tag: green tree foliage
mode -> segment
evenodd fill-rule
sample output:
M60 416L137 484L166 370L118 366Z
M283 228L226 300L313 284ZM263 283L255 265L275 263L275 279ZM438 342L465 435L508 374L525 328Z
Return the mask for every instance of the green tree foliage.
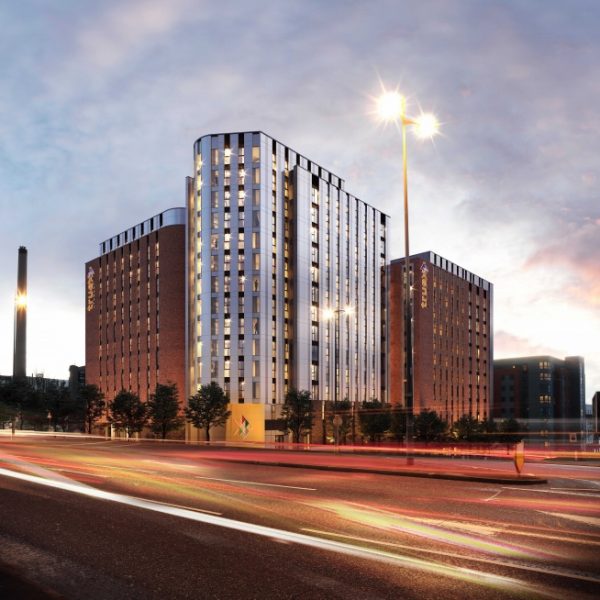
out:
M106 403L104 399L104 395L95 384L87 384L82 386L79 393L83 408L85 429L86 433L91 434L92 432L93 426L102 416L106 407Z
M115 397L113 401L109 405L109 421L119 430L125 430L128 437L132 436L134 433L141 432L147 421L147 409L145 404L141 402L138 396L131 392L122 389Z
M56 431L60 428L63 431L68 431L72 425L81 419L82 415L76 401L71 396L68 388L53 384L49 384L41 394L41 411L33 409L32 413L39 413L41 418L46 418L50 426Z
M412 416L408 410L400 406L392 406L390 409L391 413L390 418L390 426L389 430L394 440L399 441L404 441L405 439L407 424L407 419L412 419Z
M424 410L414 418L414 433L417 440L426 442L443 440L447 434L448 424L438 415L436 411Z
M167 384L157 384L155 391L150 397L147 404L151 430L165 440L168 433L179 428L183 423L183 419L180 415L180 403L178 397L178 392L177 385L173 383Z
M205 430L206 437L206 441L210 442L210 431L211 427L224 425L231 414L231 411L227 410L228 398L222 388L215 382L210 383L199 388L197 393L189 398L188 405L185 409L186 420L196 427Z
M376 400L363 402L359 414L359 419L362 433L367 437L370 442L380 441L384 434L391 426L391 411L389 405Z
M7 417L7 421L10 421L13 429L18 428L23 429L25 423L39 419L42 410L39 406L40 402L39 394L35 391L26 379L16 378L0 386L0 402L5 406L4 413Z
M0 428L4 428L6 423L10 423L14 430L18 411L16 407L12 402L8 389L8 384L4 385L0 385Z
M341 417L342 421L338 429L338 439L340 444L345 444L349 435L352 433L352 421L354 417L352 409L352 404L347 398L337 403L336 413Z
M300 443L302 435L308 433L312 430L313 420L313 413L310 394L307 390L290 389L286 394L282 410L283 430L292 433L292 438L294 443Z
M498 441L505 443L518 443L524 436L523 434L527 431L526 427L513 418L502 420L498 425Z
M484 432L484 428L483 424L473 417L469 415L464 415L452 424L452 437L459 441L479 441L482 439Z

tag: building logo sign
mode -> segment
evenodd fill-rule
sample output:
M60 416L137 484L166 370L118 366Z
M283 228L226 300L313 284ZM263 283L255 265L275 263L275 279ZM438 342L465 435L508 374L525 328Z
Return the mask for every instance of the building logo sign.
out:
M92 311L95 307L95 288L94 275L95 273L92 267L90 265L87 275L86 279L87 301L87 310L88 312Z
M237 427L237 434L240 438L245 439L247 438L251 428L250 421L243 415L241 415L240 421L236 423Z
M420 268L421 272L421 308L424 309L428 307L428 272L429 270L426 263L422 263Z

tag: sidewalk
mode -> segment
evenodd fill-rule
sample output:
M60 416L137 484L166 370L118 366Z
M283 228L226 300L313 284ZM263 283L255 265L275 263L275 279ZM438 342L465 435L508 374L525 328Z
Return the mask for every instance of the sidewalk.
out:
M367 473L391 476L416 477L450 480L519 485L546 484L547 479L527 474L518 475L511 461L494 461L494 466L487 466L485 460L441 458L431 458L415 457L407 461L406 457L388 456L364 456L340 453L312 453L304 451L221 449L211 451L212 456L206 458L234 463L293 468L312 469L348 473Z

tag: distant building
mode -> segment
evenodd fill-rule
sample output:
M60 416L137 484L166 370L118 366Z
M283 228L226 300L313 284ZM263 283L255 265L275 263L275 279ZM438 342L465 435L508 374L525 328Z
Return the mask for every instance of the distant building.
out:
M70 394L72 399L76 399L79 395L80 388L85 385L85 367L83 366L70 365L69 370L69 378L68 383Z
M85 264L86 296L86 383L97 385L110 402L121 389L131 390L145 402L158 383L176 382L182 400L185 392L185 208L171 208L101 243L98 257Z
M410 256L411 278L413 289L412 316L413 330L414 386L413 415L426 409L434 410L450 423L466 414L480 420L488 419L492 389L493 315L493 285L489 282L431 251ZM389 268L390 284L389 318L390 322L389 355L390 397L392 403L406 407L404 392L406 343L404 321L405 259L392 260Z
M594 395L592 399L592 427L593 431L594 441L600 441L600 391L597 391Z
M66 388L68 385L68 381L63 379L49 378L44 377L44 373L39 373L24 377L26 378L17 377L16 379L20 379L28 383L31 387L37 391L46 391L49 387ZM0 385L8 385L14 380L15 380L14 376L10 376L0 375Z
M580 357L568 357L562 360L549 356L535 356L494 360L494 401L492 414L495 419L504 419L513 418L526 421L530 432L546 434L555 433L567 441L582 432L585 415L585 388L584 359Z

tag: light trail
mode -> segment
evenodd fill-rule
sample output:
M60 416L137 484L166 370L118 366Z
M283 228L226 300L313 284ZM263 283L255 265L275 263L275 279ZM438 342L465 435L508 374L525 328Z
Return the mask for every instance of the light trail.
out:
M451 523L446 527L431 525L432 519L410 517L385 510L378 510L371 507L353 503L335 502L318 502L313 506L330 512L347 521L376 528L383 531L402 533L494 555L518 557L523 559L534 557L547 557L548 555L532 548L490 541L482 537L454 531ZM491 528L478 525L480 535L484 527L489 532ZM435 519L436 524L443 523L444 519ZM465 524L460 524L463 529Z
M590 493L583 493L568 491L555 491L555 487L549 490L534 489L530 489L526 490L522 488L514 487L503 486L502 490L503 489L514 490L524 492L528 492L549 494L566 495L578 497L588 497L599 498L598 493L593 493L593 491Z
M410 545L393 542L388 542L344 534L308 528L302 528L303 531L362 542L409 550L414 552L437 555L447 557L457 558L479 563L495 565L547 575L559 576L565 578L582 580L600 584L600 578L593 574L571 571L567 569L559 568L550 568L502 560L471 556L462 554L450 554L446 551L415 547Z
M242 484L249 485L258 486L262 486L293 489L308 491L317 491L317 488L312 488L295 486L279 484L267 483L248 481L229 479L218 478L202 476L195 476L196 479L217 481L222 482Z
M213 515L201 513L184 508L125 495L96 489L62 481L50 480L35 476L0 468L0 475L27 482L78 494L92 498L107 501L177 517L201 523L255 535L286 543L295 543L300 545L353 557L391 564L403 568L414 569L452 578L481 586L488 586L514 593L531 594L535 593L539 596L558 599L562 596L520 580L463 567L457 567L375 549L366 548L349 544L235 520Z

